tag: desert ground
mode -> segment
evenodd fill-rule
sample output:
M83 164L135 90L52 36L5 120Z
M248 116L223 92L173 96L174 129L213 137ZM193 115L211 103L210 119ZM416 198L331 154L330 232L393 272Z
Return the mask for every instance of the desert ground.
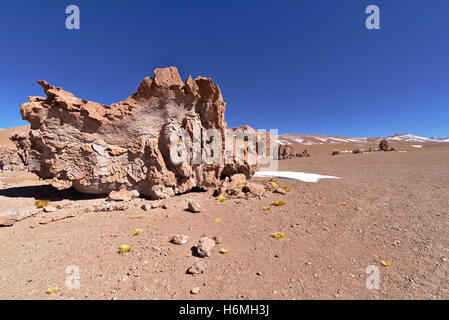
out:
M140 197L127 203L126 211L94 212L94 205L104 203L106 196L87 196L72 190L58 191L32 173L24 172L0 172L0 212L34 206L36 200L50 200L53 207L60 207L56 212L39 212L36 216L16 222L13 226L0 228L0 299L449 299L449 160L449 143L425 144L420 148L412 147L413 143L398 142L391 145L400 152L343 153L337 156L329 155L335 150L345 150L354 146L329 144L306 146L296 145L295 149L307 149L312 156L279 161L279 170L304 172L335 176L341 179L324 179L314 183L280 179L278 183L290 189L290 193L284 195L267 192L262 198L218 200L208 192L193 192L163 200L167 207L143 211L141 205L155 202ZM210 257L201 258L194 255L192 248L203 235L222 239L213 249ZM368 290L365 284L368 275L364 271L370 264L380 268L380 290ZM79 270L79 290L66 287L67 266L76 266ZM204 274L189 275L186 270L200 259L205 264ZM187 199L191 199L202 207L199 213L192 213L184 210ZM175 245L169 241L176 234L188 235L189 239L185 245ZM132 248L128 253L119 254L119 246L126 244ZM272 233L283 232L286 238L274 239ZM66 219L51 221L52 217L70 214ZM276 207L271 204L279 200L285 202L284 206ZM60 290L53 293L45 292L54 286ZM251 178L255 182L263 182L267 179ZM141 235L133 235L136 229L142 229ZM221 248L229 250L227 254L220 253Z

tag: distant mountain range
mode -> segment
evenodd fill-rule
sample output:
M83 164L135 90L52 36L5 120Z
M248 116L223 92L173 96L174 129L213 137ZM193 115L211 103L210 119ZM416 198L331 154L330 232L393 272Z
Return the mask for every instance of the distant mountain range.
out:
M332 136L313 134L285 134L283 135L279 135L278 140L280 144L287 145L294 143L297 143L303 145L317 145L329 143L332 144L351 144L355 143L359 144L378 143L384 138L378 137L365 137L361 138L353 137L348 137ZM395 134L386 138L387 140L418 143L449 143L449 137L445 138L432 137L430 138L409 134Z

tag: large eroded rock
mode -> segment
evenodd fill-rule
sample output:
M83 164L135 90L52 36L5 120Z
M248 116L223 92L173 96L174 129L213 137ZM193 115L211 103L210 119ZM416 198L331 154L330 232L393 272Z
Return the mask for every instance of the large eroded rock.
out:
M184 83L175 67L154 70L154 77L147 77L141 83L137 91L125 100L109 106L77 98L73 94L51 85L44 81L37 81L43 88L47 97L29 97L29 102L21 105L22 119L30 121L31 127L28 144L18 138L16 143L30 170L45 179L52 179L52 186L63 190L72 186L80 192L95 194L105 194L122 189L135 190L152 198L164 198L188 191L194 187L216 187L222 177L242 172L248 178L254 173L256 166L247 162L237 164L197 163L175 163L170 156L170 151L175 142L171 138L172 133L185 129L193 137L198 137L208 129L218 129L224 136L227 126L224 118L225 106L219 87L207 78L199 77L193 80L190 76ZM245 126L237 129L255 133L255 129ZM202 150L208 141L203 138L198 141Z

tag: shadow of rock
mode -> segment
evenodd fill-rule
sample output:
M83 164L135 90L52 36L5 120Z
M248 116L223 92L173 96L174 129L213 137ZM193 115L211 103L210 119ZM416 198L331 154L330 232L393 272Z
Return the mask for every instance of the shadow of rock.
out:
M104 195L96 195L80 193L73 188L68 189L64 190L59 190L55 188L50 185L40 185L38 186L33 186L13 187L2 189L0 189L0 196L12 198L33 198L37 200L62 201L60 200L78 200L97 199L107 197Z

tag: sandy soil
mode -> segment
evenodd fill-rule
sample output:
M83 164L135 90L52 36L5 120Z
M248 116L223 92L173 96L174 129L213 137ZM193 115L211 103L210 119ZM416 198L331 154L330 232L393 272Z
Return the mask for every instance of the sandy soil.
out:
M349 154L330 157L336 145L308 149L313 157L280 161L280 170L300 171L342 177L337 180L322 180L312 183L280 179L280 184L293 190L287 195L268 193L266 198L252 200L238 199L220 202L206 193L192 193L165 200L168 209L159 208L144 212L140 207L149 200L136 199L131 202L129 210L117 212L93 212L93 204L103 202L105 198L89 198L72 191L59 192L29 173L0 172L0 212L33 205L36 199L51 200L53 205L68 204L54 213L40 213L34 217L17 222L11 227L0 228L0 299L449 299L449 208L449 144L440 144L419 149L407 147L408 152ZM203 259L193 255L191 249L202 235L221 237L222 243L215 246L211 256ZM380 290L367 290L365 269L372 264L380 267ZM66 286L66 268L72 264L79 268L80 289L69 290ZM76 213L74 217L43 225L38 223L43 217L65 213ZM205 273L195 276L186 274L186 270L199 259L206 263ZM194 214L183 210L187 198L195 199L201 206L201 212ZM189 241L183 246L168 242L175 233L189 235ZM286 205L267 211L261 209L276 200L285 201ZM118 253L120 244L128 244L133 249L123 256ZM284 232L286 237L278 240L271 237L272 232ZM47 295L46 290L56 285L60 291ZM191 295L190 289L200 287L199 294ZM230 254L220 254L220 248L230 249ZM132 234L138 228L144 230L138 237ZM387 267L382 265L382 260L393 263Z

